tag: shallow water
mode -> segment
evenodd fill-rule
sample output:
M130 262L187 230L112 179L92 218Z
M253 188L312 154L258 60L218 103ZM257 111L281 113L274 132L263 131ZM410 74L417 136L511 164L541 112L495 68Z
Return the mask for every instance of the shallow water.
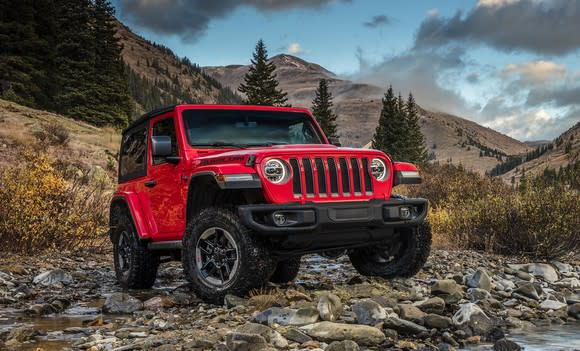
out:
M580 350L580 323L561 325L522 331L513 331L506 337L515 342L524 348L525 351L559 351ZM467 348L465 350L478 351L484 351L493 350L492 345L484 344Z

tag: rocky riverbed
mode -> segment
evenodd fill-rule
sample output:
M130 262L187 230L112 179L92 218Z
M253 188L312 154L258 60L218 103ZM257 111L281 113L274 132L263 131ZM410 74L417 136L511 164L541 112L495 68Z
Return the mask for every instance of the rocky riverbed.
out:
M227 296L223 306L209 305L196 298L184 280L180 264L176 262L162 264L154 289L122 292L116 284L110 255L90 254L54 254L41 257L5 256L0 266L0 350L53 350L68 349L97 350L220 350L243 351L277 349L330 350L451 350L464 348L477 349L518 350L520 346L512 341L510 334L535 333L562 325L580 332L580 262L532 263L519 259L472 252L434 251L423 271L411 279L386 280L359 276L345 257L335 260L328 260L315 256L304 257L298 279L289 285L271 285L243 297ZM577 347L571 341L568 350Z

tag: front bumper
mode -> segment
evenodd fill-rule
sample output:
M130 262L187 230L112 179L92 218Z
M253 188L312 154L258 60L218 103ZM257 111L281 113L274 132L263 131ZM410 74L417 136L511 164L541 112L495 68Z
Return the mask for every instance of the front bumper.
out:
M354 235L358 232L367 232L371 229L412 227L418 225L425 220L428 206L427 200L420 198L393 198L387 201L375 199L367 202L290 204L270 204L248 205L239 206L238 211L244 225L259 234L271 236L280 236L307 233L316 233L337 232L348 230Z

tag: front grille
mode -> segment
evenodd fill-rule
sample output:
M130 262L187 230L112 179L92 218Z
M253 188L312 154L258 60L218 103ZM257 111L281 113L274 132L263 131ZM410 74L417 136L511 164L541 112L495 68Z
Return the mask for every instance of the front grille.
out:
M335 197L340 196L349 197L353 197L372 194L372 181L369 166L369 160L365 157L361 158L353 157L305 157L301 158L290 158L289 161L293 174L292 179L294 197Z

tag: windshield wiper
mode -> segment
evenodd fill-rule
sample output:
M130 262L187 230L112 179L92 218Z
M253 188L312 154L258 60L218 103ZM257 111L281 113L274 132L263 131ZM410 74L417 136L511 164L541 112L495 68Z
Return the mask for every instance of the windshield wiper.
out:
M251 143L241 144L245 147L252 147L267 146L282 145L286 145L289 143L283 142L263 142L259 143Z
M217 142L207 143L199 143L191 144L191 146L196 147L229 147L239 148L243 148L247 147L244 144L228 143L221 141L215 141Z

